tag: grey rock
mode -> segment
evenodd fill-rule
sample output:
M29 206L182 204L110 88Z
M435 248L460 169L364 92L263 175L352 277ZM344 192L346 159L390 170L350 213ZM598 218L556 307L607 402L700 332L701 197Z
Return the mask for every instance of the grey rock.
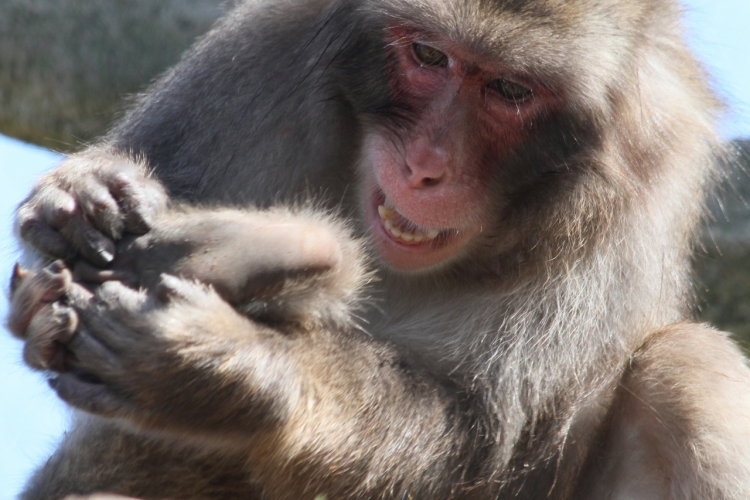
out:
M739 140L732 143L735 147L728 155L728 174L721 180L717 193L708 200L709 216L703 231L702 247L698 249L695 265L697 293L699 301L698 318L731 333L750 353L750 140Z
M228 6L225 0L1 0L0 5L0 133L62 151L75 149L105 132L109 124L126 105L126 97L142 90L159 75L178 61L181 54L200 35L206 32Z

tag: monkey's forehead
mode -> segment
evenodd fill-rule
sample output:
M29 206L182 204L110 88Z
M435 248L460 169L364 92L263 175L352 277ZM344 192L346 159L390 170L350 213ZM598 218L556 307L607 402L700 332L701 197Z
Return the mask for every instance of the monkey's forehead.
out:
M674 19L679 18L677 4L672 0L605 0L594 2L587 0L382 0L368 3L363 7L370 15L379 17L382 23L402 23L427 35L450 40L485 60L498 62L506 69L534 77L553 86L564 88L571 99L579 91L589 104L592 96L605 95L608 89L632 78L628 73L634 66L632 61L656 44L680 46L681 31Z

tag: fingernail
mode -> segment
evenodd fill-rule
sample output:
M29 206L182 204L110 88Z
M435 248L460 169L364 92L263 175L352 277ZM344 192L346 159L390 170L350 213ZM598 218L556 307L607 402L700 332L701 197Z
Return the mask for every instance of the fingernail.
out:
M97 252L100 257L107 263L111 263L114 259L114 254L104 249L99 249Z
M25 277L28 275L28 271L24 270L19 263L14 264L13 272L11 278L10 289L12 293L16 291Z

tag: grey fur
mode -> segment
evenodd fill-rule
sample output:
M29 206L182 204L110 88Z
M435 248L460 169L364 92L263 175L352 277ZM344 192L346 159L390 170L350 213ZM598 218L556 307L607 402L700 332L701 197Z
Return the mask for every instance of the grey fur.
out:
M71 158L40 183L19 214L19 230L33 245L51 251L55 238L40 228L63 195L49 195L51 185L85 201L89 194L75 186L108 186L118 158L146 163L174 200L200 206L231 205L250 210L314 202L301 216L352 223L354 234L364 236L358 178L367 165L361 150L366 138L400 131L390 99L383 28L395 18L447 36L464 47L521 67L564 91L562 106L542 121L522 144L493 162L489 226L456 257L436 270L400 273L374 261L376 279L367 298L357 300L364 333L339 321L282 329L238 316L206 288L186 282L163 285L180 300L163 302L107 284L98 291L104 306L92 311L83 299L72 303L97 336L122 346L122 368L102 367L96 356L78 360L122 382L128 404L100 407L76 394L72 379L61 377L56 390L79 407L117 419L84 418L32 481L24 498L37 499L104 490L147 498L253 498L261 490L269 498L311 498L320 492L331 498L747 498L750 494L749 373L733 345L711 329L685 324L692 301L688 262L704 196L715 177L721 146L714 129L719 106L705 85L706 78L681 41L677 4L669 0L532 0L350 1L247 1L200 42L139 103L96 149ZM356 290L370 278L353 252ZM94 237L73 242L78 250L108 245ZM156 183L127 171L124 175L158 194ZM186 342L194 347L180 361L170 358ZM99 225L96 229L117 240L119 232ZM111 447L100 434L117 436Z

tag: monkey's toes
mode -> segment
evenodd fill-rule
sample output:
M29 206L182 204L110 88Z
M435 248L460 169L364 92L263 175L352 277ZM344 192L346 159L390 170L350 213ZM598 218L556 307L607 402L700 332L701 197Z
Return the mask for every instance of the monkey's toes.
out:
M158 299L164 303L169 303L176 299L187 300L192 297L198 299L197 294L203 291L201 285L181 279L175 276L163 273L155 290L155 294Z

